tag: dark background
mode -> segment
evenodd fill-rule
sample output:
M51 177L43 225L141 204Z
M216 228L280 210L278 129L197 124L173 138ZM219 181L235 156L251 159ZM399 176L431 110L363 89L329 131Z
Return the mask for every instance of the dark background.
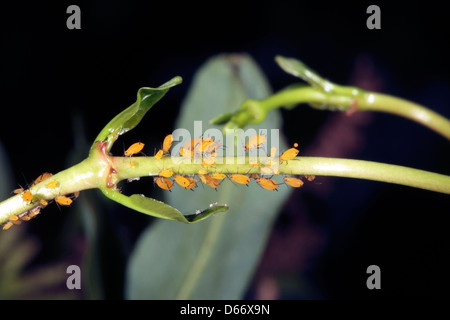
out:
M172 89L135 130L126 135L116 151L138 139L156 148L165 135L172 131L176 115L197 68L213 55L225 52L244 52L250 54L262 68L274 90L279 90L297 80L280 70L274 61L274 56L280 54L300 59L327 78L341 84L357 84L423 104L450 118L449 97L448 41L449 37L448 12L441 4L429 2L386 3L361 1L357 3L311 1L235 2L209 2L205 4L144 1L85 1L49 3L23 1L1 7L1 114L0 139L12 163L12 177L23 186L45 171L57 172L67 167L67 157L74 145L74 118L81 120L87 140L91 141L111 118L135 101L137 89L144 86L158 86L177 75L183 76L183 84ZM319 298L448 297L449 244L447 218L450 203L447 195L405 187L352 179L318 178L313 184L294 193L277 221L269 246L246 297L258 299L262 282L275 279L279 299ZM356 135L359 142L336 154L345 157L384 162L449 174L449 144L442 136L407 120L384 114L373 114L349 124L359 128ZM320 144L320 137L328 137L336 116L333 112L321 112L302 106L290 111L283 111L284 131L290 142L297 141L313 156L337 155ZM41 238L43 250L37 261L56 258L54 252L47 250L60 219L46 220L43 215L30 224L30 232ZM146 219L135 213L115 218L128 227L130 243L135 241ZM372 264L380 265L382 273L382 290L370 291L365 287L366 267ZM68 30L66 9L72 3L81 7L81 30ZM381 30L368 30L366 9L372 3L381 7ZM282 248L293 255L277 266ZM105 297L119 297L120 288L115 288ZM346 145L347 135L338 136L337 142Z

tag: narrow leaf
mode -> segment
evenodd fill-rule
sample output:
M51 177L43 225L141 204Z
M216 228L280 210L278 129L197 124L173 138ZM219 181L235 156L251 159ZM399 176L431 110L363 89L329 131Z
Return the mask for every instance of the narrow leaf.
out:
M136 102L112 119L101 131L95 140L95 141L91 147L91 152L95 147L97 141L107 141L106 151L110 151L113 144L119 136L134 128L142 119L148 110L164 96L170 88L181 83L183 78L179 77L174 77L174 78L157 88L153 88L145 87L138 90Z

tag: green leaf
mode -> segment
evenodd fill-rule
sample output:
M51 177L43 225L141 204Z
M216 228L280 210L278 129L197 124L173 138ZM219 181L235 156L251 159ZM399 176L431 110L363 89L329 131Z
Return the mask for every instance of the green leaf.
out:
M173 188L171 192L166 194L166 202L175 207L190 210L206 206L212 202L227 203L230 211L225 215L217 215L201 222L191 225L179 224L158 220L143 232L129 260L126 277L126 297L132 299L239 299L243 296L259 260L274 220L290 190L281 186L279 192L264 190L253 181L247 187L224 180L217 192L210 187L201 185L192 193L180 188ZM272 93L262 72L252 59L246 55L221 55L212 58L203 65L194 77L193 83L184 102L176 127L188 129L193 137L193 120L202 120L203 132L209 128L217 128L206 121L221 113L225 114L237 109L245 99L262 99ZM276 129L280 128L281 118L279 111L273 111L268 119L252 128ZM280 140L280 148L285 148L286 144Z
M302 79L307 82L312 86L316 88L320 89L325 92L328 92L332 90L335 85L321 77L320 77L318 73L314 71L299 60L292 58L287 58L279 55L274 59L280 67L286 72L292 75Z
M174 77L174 78L157 88L153 88L145 87L138 90L136 102L115 117L104 127L95 140L95 141L91 147L91 151L94 150L98 141L107 141L106 151L109 152L113 144L119 136L134 128L141 120L149 109L165 95L170 88L181 83L183 78L179 77Z
M204 219L211 215L228 210L228 207L223 205L211 205L205 210L192 214L184 215L177 209L165 203L142 195L134 194L130 196L127 196L116 191L105 187L106 188L101 188L102 193L112 200L113 200L127 207L145 214L158 218L172 220L187 223L193 223Z

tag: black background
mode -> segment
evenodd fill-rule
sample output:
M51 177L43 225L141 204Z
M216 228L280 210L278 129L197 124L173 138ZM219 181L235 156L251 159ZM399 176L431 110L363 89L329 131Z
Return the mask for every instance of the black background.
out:
M135 101L137 89L144 86L157 86L177 75L183 76L183 84L172 89L137 129L126 135L116 151L138 139L156 147L165 135L173 130L175 116L197 68L211 56L223 52L244 52L250 54L262 68L275 92L295 81L275 65L274 56L280 54L300 59L324 76L337 83L349 84L357 58L363 56L370 60L383 84L383 92L421 103L450 118L449 97L448 41L449 37L448 12L442 4L428 2L389 3L360 1L356 3L311 1L231 2L182 3L145 1L85 1L49 3L20 1L1 5L1 114L0 139L9 156L13 179L23 186L45 171L58 172L67 166L67 156L74 144L73 118L82 119L87 140L91 141L111 118ZM448 297L449 241L446 220L449 210L448 195L388 184L335 178L333 191L325 196L315 192L316 187L296 192L289 203L302 203L308 210L303 216L313 230L318 230L323 243L315 254L293 274L300 284L292 290L282 288L279 299L319 298ZM449 144L442 136L407 120L378 113L364 130L364 145L348 157L396 164L449 174ZM283 111L285 133L289 141L300 141L306 149L333 114L299 107L291 111ZM43 244L43 259L55 258L44 249L52 243L52 233L43 216L31 223L30 231L38 236ZM372 264L380 265L382 272L382 290L370 291L365 287L366 267ZM134 241L147 220L132 212L118 218L131 229L130 241ZM285 207L276 223L274 234L296 231L289 228L298 217ZM66 9L72 3L81 7L81 30L68 30ZM372 3L381 7L381 30L368 30L366 9ZM257 276L245 297L254 299L258 281ZM274 270L275 278L280 279L287 270ZM116 289L108 297L120 297L120 289ZM313 288L305 289L305 278ZM317 185L333 178L322 178ZM265 274L262 265L257 274Z

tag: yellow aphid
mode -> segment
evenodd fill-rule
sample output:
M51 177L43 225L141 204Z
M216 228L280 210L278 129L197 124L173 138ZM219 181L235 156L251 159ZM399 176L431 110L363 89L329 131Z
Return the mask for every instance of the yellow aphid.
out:
M259 148L260 146L266 142L266 136L262 135L256 135L252 137L251 137L247 143L245 147L245 151L249 151L251 149Z
M13 191L14 194L19 194L23 192L24 190L24 188L18 188L14 190Z
M172 134L170 134L166 136L163 142L163 146L162 149L164 154L167 154L169 151L173 143L173 138Z
M8 230L12 225L13 227L13 223L9 221L3 225L3 230Z
M220 183L218 179L211 177L213 176L206 175L202 177L206 178L205 179L206 184L215 189L217 189L218 186L220 186Z
M126 156L131 156L140 152L141 152L145 145L144 143L138 142L133 144L124 152L125 157Z
M213 173L211 176L216 179L221 180L225 179L226 175L222 173Z
M197 173L200 175L204 175L208 173L205 169L199 169Z
M52 176L52 174L47 172L44 173L39 176L35 180L30 187L35 185L43 181Z
M231 174L227 177L229 177L229 179L237 183L242 184L248 185L249 181L250 183L250 178L248 176L241 174Z
M164 177L155 177L154 180L159 187L164 190L170 190L173 186L173 182L170 180Z
M57 181L53 180L49 182L44 186L47 188L53 189L54 188L58 186L60 184Z
M298 143L296 142L293 144L296 149L298 147Z
M129 164L131 167L135 167L136 165L137 164L133 161L130 161Z
M163 170L159 172L159 176L168 178L172 176L173 175L173 171L169 169L164 169L166 170Z
M295 148L291 148L287 150L280 156L280 161L287 161L292 159L296 157L299 152L299 150Z
M161 159L164 153L162 149L160 149L156 154L154 157L156 159Z
M190 180L183 176L179 175L174 175L174 177L173 177L176 183L177 183L184 188L187 188L189 186L190 182Z
M315 175L305 175L305 178L309 181L311 182L312 181L315 179Z
M258 178L260 179L256 179L257 183L264 188L268 190L274 190L278 188L278 183L272 179L264 178Z
M284 182L292 187L297 188L301 187L304 183L301 179L294 177L284 177Z
M66 206L68 206L74 201L70 198L62 195L58 196L57 196L55 200L58 204Z
M26 190L22 195L23 202L24 201L28 203L32 201L33 197L32 193L28 190Z

